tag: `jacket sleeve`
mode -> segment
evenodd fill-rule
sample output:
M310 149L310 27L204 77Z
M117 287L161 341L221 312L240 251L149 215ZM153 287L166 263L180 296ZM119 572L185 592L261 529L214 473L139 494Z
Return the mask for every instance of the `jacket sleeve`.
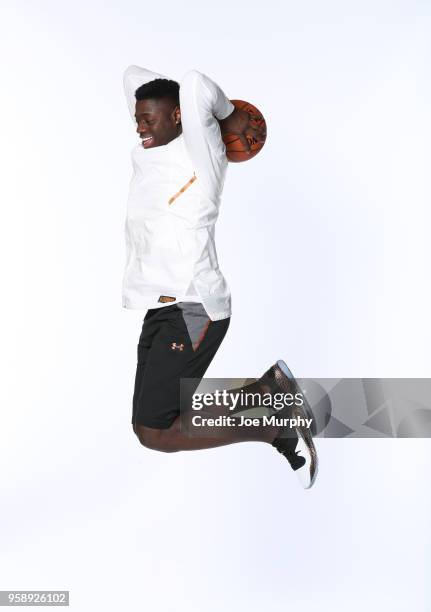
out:
M135 92L140 86L157 78L170 78L134 65L130 65L124 72L123 81L124 89L127 103L133 122L136 123L135 118L135 107L136 103Z
M217 119L224 119L233 112L234 106L226 96L219 86L208 77L196 70L191 70L185 74L180 84L180 98L181 118L184 140L190 157L194 165L197 178L206 194L217 201L222 192L227 163L225 148Z

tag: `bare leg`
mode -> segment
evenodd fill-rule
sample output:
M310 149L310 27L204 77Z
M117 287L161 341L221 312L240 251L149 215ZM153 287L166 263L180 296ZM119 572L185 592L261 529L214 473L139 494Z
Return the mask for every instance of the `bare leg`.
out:
M216 437L201 436L203 437L191 436L181 430L181 418L177 417L169 429L159 429L149 428L142 425L135 425L134 429L141 443L145 446L152 449L167 452L174 452L182 450L193 450L213 448L239 442L250 441L259 441L272 443L278 431L278 427L266 426L241 427L235 426L227 427L217 430L221 433Z
M181 417L177 417L169 429L157 429L135 424L133 428L141 443L145 446L152 449L167 452L174 452L182 450L195 450L212 448L245 441L259 441L272 443L278 432L278 427L266 425L252 426L248 427L236 425L221 427L199 427L200 431L207 432L208 435L191 435L181 429ZM258 381L242 388L244 391L256 393L266 392L266 388ZM231 413L228 408L223 412L227 415ZM215 416L220 416L220 411ZM213 435L216 430L217 436ZM239 391L239 389L229 391Z

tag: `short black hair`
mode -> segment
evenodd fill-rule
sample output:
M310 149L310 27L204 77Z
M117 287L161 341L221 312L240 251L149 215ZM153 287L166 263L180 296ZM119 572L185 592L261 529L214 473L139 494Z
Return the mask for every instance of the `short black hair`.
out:
M148 99L157 99L168 98L172 100L175 104L179 106L179 91L180 87L178 82L167 79L157 78L140 86L135 92L135 96L137 101Z

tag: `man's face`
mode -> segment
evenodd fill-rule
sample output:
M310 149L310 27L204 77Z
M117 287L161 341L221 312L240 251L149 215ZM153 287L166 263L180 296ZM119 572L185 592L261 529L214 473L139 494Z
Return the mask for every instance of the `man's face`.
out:
M151 148L167 144L174 139L181 133L180 110L178 106L169 98L161 99L149 99L137 101L136 104L135 116L137 123L137 130L142 140L143 148Z

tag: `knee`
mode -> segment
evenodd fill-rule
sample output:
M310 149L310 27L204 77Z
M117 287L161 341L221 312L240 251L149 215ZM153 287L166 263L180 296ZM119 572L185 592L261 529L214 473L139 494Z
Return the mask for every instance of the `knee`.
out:
M162 429L156 429L150 428L140 425L134 425L134 430L141 444L147 448L158 451L170 453L173 452L177 452L178 450L166 436L166 431Z

